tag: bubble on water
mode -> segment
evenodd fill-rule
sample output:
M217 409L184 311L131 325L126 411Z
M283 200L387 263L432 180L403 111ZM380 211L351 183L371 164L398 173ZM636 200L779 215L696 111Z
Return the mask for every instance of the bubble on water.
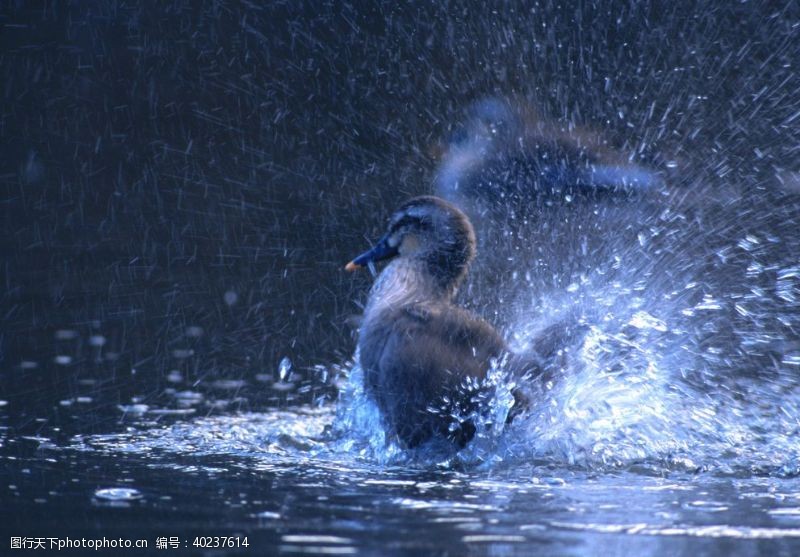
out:
M183 391L175 392L173 395L180 404L185 405L192 405L197 404L203 401L204 395L200 392L185 390L187 391Z
M73 362L73 358L71 356L67 355L58 355L54 357L54 362L59 365L63 365L64 366L69 365Z
M206 407L219 410L227 408L230 404L244 400L245 399L238 398L231 400L222 399L210 400L206 402Z
M143 498L143 494L139 490L132 488L105 488L97 489L94 493L94 497L101 500L108 501L126 502L135 501Z
M271 389L276 390L274 391L284 392L292 390L296 388L296 385L291 382L279 381L275 382L271 385Z
M279 512L266 511L262 511L251 515L255 518L267 520L279 520L282 516Z
M193 414L197 411L193 408L183 408L179 409L169 408L158 408L156 409L151 409L147 412L150 414L164 416L185 416Z
M149 406L145 404L131 404L129 405L118 405L117 408L122 412L126 414L137 415L141 415L145 413L149 410Z

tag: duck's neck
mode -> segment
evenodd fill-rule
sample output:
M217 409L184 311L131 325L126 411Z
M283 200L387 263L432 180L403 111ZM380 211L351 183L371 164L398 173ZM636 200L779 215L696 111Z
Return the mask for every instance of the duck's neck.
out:
M451 301L457 289L457 279L445 284L431 273L424 261L399 258L394 260L382 271L371 289L366 314L373 314L385 309L414 303L430 301L447 302Z

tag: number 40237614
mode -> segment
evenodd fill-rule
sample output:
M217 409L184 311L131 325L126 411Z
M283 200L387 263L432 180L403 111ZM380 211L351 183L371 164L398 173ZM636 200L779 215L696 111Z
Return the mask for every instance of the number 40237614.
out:
M203 548L226 548L249 547L248 537L228 536L200 536L194 538L192 546Z

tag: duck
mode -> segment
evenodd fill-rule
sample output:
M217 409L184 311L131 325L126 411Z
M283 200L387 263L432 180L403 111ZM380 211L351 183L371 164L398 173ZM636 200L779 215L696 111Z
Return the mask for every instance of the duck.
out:
M627 198L659 190L665 185L658 171L631 161L621 153L610 148L607 140L599 134L586 129L564 126L543 117L528 104L499 97L487 97L469 104L454 131L438 150L442 153L435 177L435 190L438 195L461 206L479 205L482 210L504 209L516 205L526 208L540 208L579 196L594 198Z
M478 393L493 363L505 357L513 357L501 335L485 320L455 303L456 294L476 256L476 236L469 218L453 204L434 196L420 196L405 202L391 215L386 232L374 246L348 263L344 269L354 271L383 261L387 263L372 285L358 332L357 357L364 373L364 390L376 404L389 437L405 447L414 448L432 440L445 440L461 449L475 436L476 427L472 418L487 395ZM517 388L507 422L517 416L527 401L521 390ZM536 364L520 360L515 367L532 372Z
M669 163L660 155L653 155L653 166L612 147L612 142L598 131L553 120L527 100L497 95L478 99L467 106L452 124L453 131L430 152L438 160L432 174L432 193L459 207L470 218L478 233L478 248L482 255L471 268L472 296L484 305L502 291L511 306L535 313L536 307L524 307L532 297L560 296L566 288L584 283L600 270L612 268L619 253L640 246L640 232L661 214L669 203L672 179ZM524 262L525 273L518 273L520 262Z

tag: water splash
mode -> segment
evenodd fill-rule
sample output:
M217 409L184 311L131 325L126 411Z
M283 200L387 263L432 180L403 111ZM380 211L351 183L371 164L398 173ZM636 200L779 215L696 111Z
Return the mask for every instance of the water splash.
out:
M791 225L797 200L778 205L757 196L747 219L705 199L701 208L680 200L673 205L639 208L593 205L583 233L551 217L490 231L483 243L494 247L492 265L507 261L509 280L478 275L469 293L478 309L504 306L507 335L515 351L529 351L548 328L567 322L577 334L564 335L548 357L547 381L528 385L535 403L526 417L508 428L486 429L455 459L460 463L510 463L540 459L556 464L602 469L634 466L655 473L673 470L711 470L720 473L794 475L800 473L800 443L796 442L800 416L800 382L796 373L800 356L800 245ZM360 370L355 366L349 393L341 399L337 424L364 437L381 429L376 410L370 406L367 419L353 417L351 409L369 403L358 386ZM619 235L605 238L600 248L581 251L582 236L595 234L592 218ZM486 403L492 412L506 406L499 397ZM372 454L381 457L382 436L372 443ZM530 237L544 237L542 244L530 244ZM587 245L599 245L595 237ZM488 278L491 288L481 286Z
M494 263L506 261L511 271L482 289L487 278L478 267L469 295L477 312L491 315L487 308L503 308L495 316L515 351L531 350L550 327L568 324L547 355L546 378L519 385L530 391L533 407L507 427L504 420L511 407L513 385L501 360L490 371L484 411L467 417L477 425L475 439L459 454L404 450L386 436L378 410L363 390L363 373L356 361L324 367L322 375L341 392L336 406L199 418L166 426L143 421L153 412L140 413L141 424L127 434L78 440L81 447L108 450L232 453L261 458L271 454L338 461L350 459L377 465L501 467L533 462L595 470L632 468L650 473L706 470L725 474L790 476L800 474L800 382L796 373L800 364L800 242L795 232L792 203L765 206L762 199L746 222L719 208L661 207L644 215L629 208L596 209L595 219L619 218L619 237L606 238L598 252L596 240L583 242L581 234L596 234L594 227L567 238L570 223L522 221L518 230L506 229L483 241L496 247ZM291 379L291 364L287 358L278 366L279 386ZM555 241L530 242L534 236Z

